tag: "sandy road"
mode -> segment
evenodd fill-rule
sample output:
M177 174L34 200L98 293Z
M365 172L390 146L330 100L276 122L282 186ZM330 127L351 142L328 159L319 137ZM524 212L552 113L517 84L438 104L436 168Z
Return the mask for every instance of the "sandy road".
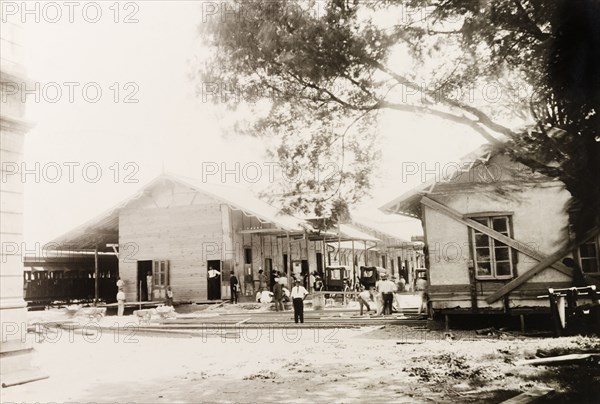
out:
M278 402L308 403L417 402L464 403L497 402L534 387L550 387L567 395L579 390L578 402L594 397L600 384L600 367L575 367L559 371L549 367L517 366L517 360L534 356L538 349L600 349L599 339L577 337L553 339L522 338L514 339L482 339L469 332L455 332L457 340L445 340L443 334L403 325L387 325L382 330L374 327L348 328L312 328L309 322L302 328L278 328L277 323L287 319L289 314L264 315L274 321L261 327L243 324L236 333L208 330L197 335L152 336L137 332L132 317L102 319L102 326L118 324L117 328L94 331L91 326L85 333L50 329L42 336L29 334L36 349L35 361L51 378L33 383L1 389L2 402L186 403L223 402L247 403ZM203 316L211 321L238 322L246 313L231 315Z

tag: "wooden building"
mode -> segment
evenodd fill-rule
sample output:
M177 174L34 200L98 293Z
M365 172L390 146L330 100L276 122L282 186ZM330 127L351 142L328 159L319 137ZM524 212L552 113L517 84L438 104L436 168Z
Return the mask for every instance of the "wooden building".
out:
M285 214L246 191L219 184L210 184L194 179L164 174L155 179L134 195L108 211L53 241L59 249L75 251L86 250L111 251L113 245L118 245L119 275L125 283L126 301L159 301L165 298L165 290L168 285L172 287L175 302L194 302L229 298L229 277L232 270L240 281L242 295L253 296L258 289L258 271L262 269L272 285L274 272L278 270L286 273L290 282L293 274L304 275L314 271L321 272L326 264L328 245L334 242L354 241L370 248L376 246L378 239L344 224L329 232L317 232L307 221ZM219 289L209 295L208 272L211 267L220 271Z
M454 313L466 312L471 313L497 312L517 314L533 308L548 307L548 300L536 297L547 293L548 288L570 287L572 283L572 271L560 262L566 256L573 257L592 282L600 280L598 229L588 234L584 243L574 244L569 236L566 206L570 196L561 182L537 174L503 154L481 149L462 160L460 169L448 178L438 178L404 194L381 207L384 212L400 214L421 219L424 230L430 302L433 312Z
M378 266L386 269L388 274L394 277L403 277L410 286L413 282L415 274L415 269L424 267L423 241L409 241L402 238L379 225L374 221L370 221L362 218L352 220L351 225L359 230L371 235L379 240L376 247L372 249L371 257L368 261L368 266Z

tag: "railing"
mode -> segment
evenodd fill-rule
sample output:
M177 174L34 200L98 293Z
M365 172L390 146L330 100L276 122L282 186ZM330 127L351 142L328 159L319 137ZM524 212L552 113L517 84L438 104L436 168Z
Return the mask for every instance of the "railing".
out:
M588 317L593 323L597 323L600 318L600 297L596 290L596 286L592 285L585 287L577 287L554 289L549 287L547 295L538 296L538 298L548 298L549 300L554 329L554 336L558 337L562 335L572 321L577 322L577 317L587 311ZM592 301L582 305L577 299L584 299Z

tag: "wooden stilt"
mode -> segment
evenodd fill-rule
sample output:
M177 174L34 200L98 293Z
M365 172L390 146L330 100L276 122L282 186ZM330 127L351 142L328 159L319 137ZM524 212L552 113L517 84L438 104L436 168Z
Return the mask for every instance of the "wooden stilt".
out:
M557 302L558 298L552 289L549 289L549 298L551 314L553 323L554 337L561 337L561 327L562 329L560 318L558 306Z
M94 264L95 262L94 271L94 275L95 279L94 280L95 284L94 305L95 306L97 306L99 298L99 278L98 280L99 274L98 253L98 249L96 246L94 253Z

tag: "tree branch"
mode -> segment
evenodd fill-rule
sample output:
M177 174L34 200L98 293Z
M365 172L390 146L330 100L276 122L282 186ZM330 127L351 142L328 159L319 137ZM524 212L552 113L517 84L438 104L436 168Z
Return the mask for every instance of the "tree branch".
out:
M493 121L489 116L479 109L463 103L459 101L450 99L422 88L422 87L402 76L396 73L384 65L376 61L371 61L372 65L391 76L400 83L412 89L420 92L430 97L437 97L443 103L447 105L464 111L476 117L478 121L471 121L485 126L495 132L503 134L511 139L517 135L509 128Z
M530 28L528 32L532 35L538 40L542 42L549 38L551 35L542 31L535 22L531 18L528 12L523 6L519 0L513 0L513 2L519 11L522 18L525 24Z
M424 106L419 106L408 104L399 104L382 101L378 103L380 107L378 108L387 108L399 111L414 113L420 113L434 116L468 126L480 134L489 142L496 145L500 145L503 143L493 136L477 121L470 119L467 117L429 108Z

